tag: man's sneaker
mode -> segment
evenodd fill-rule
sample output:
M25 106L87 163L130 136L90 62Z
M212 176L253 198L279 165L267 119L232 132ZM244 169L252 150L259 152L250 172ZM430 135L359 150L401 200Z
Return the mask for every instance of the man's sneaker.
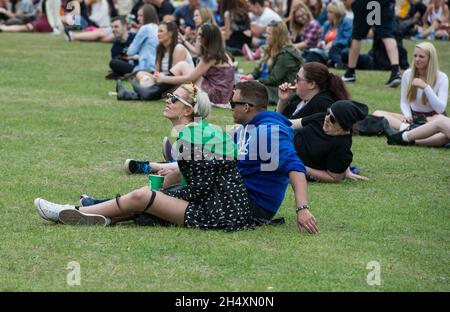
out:
M253 52L252 51L248 45L246 44L245 43L242 47L242 52L244 56L245 59L248 60L254 60Z
M412 145L415 143L413 142L405 142L402 137L402 134L407 130L404 130L388 136L387 137L387 143L390 145L401 145L403 146Z
M84 213L74 209L65 209L60 211L59 216L59 221L67 225L92 225L107 226L111 224L111 219L107 218L104 216L96 214L90 214Z
M86 195L81 195L80 198L80 205L81 207L85 207L94 205L107 201L112 199L99 199Z
M149 174L153 171L151 171L151 167L148 161L139 161L131 159L127 159L124 165L126 173L131 174L135 174L140 173L145 174Z
M163 156L166 162L173 162L176 157L175 155L175 158L173 152L172 148L172 144L168 138L166 137L164 137L163 141L162 150Z
M71 205L62 205L50 202L40 198L36 198L34 202L34 204L37 209L38 213L42 218L46 220L55 222L59 222L59 216L60 211L65 210L75 210L75 206Z
M389 79L385 84L386 87L395 88L400 85L401 81L401 77L400 73L391 74L391 75Z
M345 82L352 83L352 82L356 82L356 77L355 73L351 73L347 72L340 78Z

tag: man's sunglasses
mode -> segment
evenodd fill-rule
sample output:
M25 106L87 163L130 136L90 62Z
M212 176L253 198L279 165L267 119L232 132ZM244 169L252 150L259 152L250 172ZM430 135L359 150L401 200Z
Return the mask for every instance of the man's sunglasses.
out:
M335 124L336 123L336 119L334 115L332 113L330 108L328 108L327 111L326 115L329 116L329 119L332 124Z
M230 101L231 108L233 109L238 105L248 105L252 107L254 107L254 104L249 103L245 102L237 101Z
M174 104L175 102L179 101L185 105L189 107L193 108L192 104L189 103L183 99L176 95L171 93L167 93L166 97L170 102Z

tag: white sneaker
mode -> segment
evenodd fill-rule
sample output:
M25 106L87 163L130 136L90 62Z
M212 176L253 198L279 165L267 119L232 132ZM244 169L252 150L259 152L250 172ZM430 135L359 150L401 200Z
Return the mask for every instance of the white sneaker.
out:
M111 224L111 219L97 214L89 214L81 212L75 209L65 209L60 211L59 216L59 221L67 225L94 225L107 226Z
M50 202L40 198L36 198L34 202L34 204L37 209L38 213L42 218L46 220L55 222L59 222L59 212L65 209L75 210L75 206L73 205L62 205Z

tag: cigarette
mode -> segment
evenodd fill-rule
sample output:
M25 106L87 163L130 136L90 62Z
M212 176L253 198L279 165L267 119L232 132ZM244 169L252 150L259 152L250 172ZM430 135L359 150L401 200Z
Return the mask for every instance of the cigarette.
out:
M288 85L288 89L291 90L296 90L296 86L294 85Z

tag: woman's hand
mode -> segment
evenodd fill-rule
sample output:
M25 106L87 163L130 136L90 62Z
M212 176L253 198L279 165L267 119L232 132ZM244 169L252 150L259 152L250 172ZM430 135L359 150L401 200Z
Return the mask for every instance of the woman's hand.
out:
M185 36L183 36L180 32L178 35L178 42L182 44L184 44L184 43L186 40Z
M350 169L351 168L347 168L347 169L345 173L345 178L350 180L357 181L367 181L370 179L366 177L356 174L353 173Z
M154 77L155 81L158 83L162 83L166 82L166 76L163 74L159 72L156 72L155 70Z
M173 172L174 170L175 169L171 169L166 168L158 170L156 174L161 176L165 176Z
M418 78L414 78L412 82L412 86L413 86L417 87L421 89L425 89L427 86L427 85L422 79Z
M412 122L412 117L406 116L404 116L402 120L402 123L406 123L411 124Z
M289 88L289 83L285 82L286 83L281 84L278 89L278 93L279 101L284 104L285 103L288 101L291 96L291 91Z

